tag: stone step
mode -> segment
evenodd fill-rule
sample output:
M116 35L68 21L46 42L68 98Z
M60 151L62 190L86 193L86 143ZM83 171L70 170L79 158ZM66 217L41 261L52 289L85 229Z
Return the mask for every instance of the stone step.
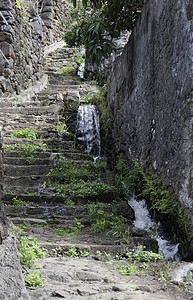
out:
M4 157L4 165L19 166L29 165L29 160L27 158L9 157ZM40 165L38 166L43 165L41 166L45 165L49 165L52 166L50 158L50 154L48 157L48 159L42 158L35 158L31 164L34 165Z
M99 251L102 253L107 253L114 257L117 255L125 256L126 253L130 252L133 246L132 244L130 245L125 244L121 245L108 245L92 244L85 242L85 244L79 244L75 243L63 242L59 241L55 243L43 242L40 241L40 245L43 249L47 249L49 253L53 253L53 249L60 249L61 253L65 253L73 246L75 246L79 251L83 251L89 252L89 255L92 255L97 256L97 251Z
M66 225L69 225L69 221L74 224L72 225L76 225L77 221L77 216L78 214L80 218L87 217L88 213L87 209L81 206L74 206L74 207L67 205L56 204L52 206L45 205L47 203L44 203L44 206L40 201L39 205L34 206L30 204L27 204L27 206L20 206L6 205L5 208L6 215L12 218L18 217L21 219L21 223L27 222L26 223L30 224L30 219L33 218L46 220L47 224L55 224L60 225L64 227L66 227ZM11 200L10 203L12 202Z
M49 130L55 128L55 127L58 123L59 122L63 123L63 117L57 115L48 117L49 116L40 116L42 117L36 116L31 116L33 117L27 116L19 116L15 117L12 115L8 116L3 116L6 118L0 120L0 125L3 129L3 131L10 131L10 130L14 131L28 128L37 131L41 130L41 128L45 130Z
M49 138L58 139L56 138L60 139L62 138L64 140L71 140L73 139L71 135L67 132L58 132L58 131L51 128L49 129L51 130L40 130L36 131L37 137L41 137L43 139ZM5 132L4 133L4 138L10 138L12 134L16 132L16 130L9 130ZM56 127L57 129L57 124ZM61 124L62 126L62 123Z
M72 161L77 164L81 163L85 163L89 161L93 161L93 157L87 154L85 154L81 152L76 151L74 152L66 150L67 151L58 152L52 153L54 152L35 152L34 155L34 160L32 164L36 163L40 165L52 161L57 162L59 158L61 156ZM10 152L5 152L4 155L4 162L5 164L9 164L24 165L29 164L29 159L25 158L18 157L18 152L14 151Z
M29 101L21 102L17 101L19 102L4 101L2 103L0 100L0 108L11 108L9 109L13 108L15 109L16 108L21 108L38 107L43 106L43 103L41 101L35 100L31 99L33 100ZM34 98L35 99L35 95Z
M33 163L33 165L25 165L21 166L17 165L10 165L4 164L4 176L12 176L14 173L14 176L29 176L29 173L31 176L38 175L43 175L48 174L50 170L54 165L38 165Z
M52 115L57 114L60 112L61 108L59 105L52 104L49 106L30 107L26 106L27 107L7 107L1 108L0 106L0 116L4 116L5 118L5 114L21 115L22 114L26 115L26 113L28 117L32 115L36 116L47 115Z

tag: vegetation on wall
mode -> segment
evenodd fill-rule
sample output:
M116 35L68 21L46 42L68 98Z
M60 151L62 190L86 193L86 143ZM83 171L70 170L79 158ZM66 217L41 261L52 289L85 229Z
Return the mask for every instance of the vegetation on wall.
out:
M193 233L190 229L188 218L186 214L183 210L177 196L171 193L166 189L157 175L152 173L146 174L142 169L140 165L136 160L132 167L128 162L121 154L117 160L115 168L116 172L116 183L118 188L125 191L125 193L131 192L136 194L137 198L144 198L148 201L150 208L150 212L154 215L162 216L169 226L169 230L172 234L175 240L180 243L180 250L182 254L184 259L188 260L192 260L193 254Z

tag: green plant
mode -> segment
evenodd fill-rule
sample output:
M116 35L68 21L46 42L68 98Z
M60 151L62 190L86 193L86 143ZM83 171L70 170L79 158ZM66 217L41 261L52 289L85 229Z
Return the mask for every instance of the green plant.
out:
M30 272L29 276L26 276L25 278L25 282L31 286L32 287L36 287L34 288L38 287L43 286L47 283L46 282L45 280L42 280L42 276L41 272L37 270L34 270Z
M84 96L82 96L82 100L86 103L88 104L92 104L93 103L92 98L93 100L93 95L90 93L89 93Z
M23 199L19 198L16 196L13 198L12 198L11 202L12 200L12 205L15 206L26 206L27 204Z
M106 252L105 250L104 252L105 260L107 261L111 261L112 259L111 254Z
M80 180L77 182L66 184L56 184L54 185L56 190L56 195L61 196L67 196L71 195L72 196L76 196L80 198L96 198L103 195L105 197L107 194L115 192L115 188L112 186L99 182L88 181L86 182L82 180Z
M61 247L57 247L59 248L52 249L50 253L49 252L49 256L53 256L56 257L54 256L58 257L63 256L64 252Z
M130 252L126 253L126 256L129 261L142 262L156 262L157 260L164 259L164 255L163 254L155 253L151 251L150 252L148 251L141 251L139 252Z
M79 65L82 63L84 63L84 59L81 53L80 53L76 51L73 56L76 61Z
M74 62L70 62L68 66L67 67L63 67L56 71L56 73L64 73L66 75L70 75L75 72L77 68L77 64Z
M146 174L142 169L139 163L135 159L133 165L129 165L128 161L124 157L123 155L120 155L117 160L116 167L115 165L116 174L115 179L117 188L123 191L128 195L128 189L132 195L133 191L137 197L145 198L148 202L150 207L150 211L152 214L158 213L164 216L165 221L170 224L170 229L176 242L180 242L181 246L181 250L184 258L188 259L189 255L191 256L193 252L193 233L190 228L187 215L182 208L181 204L176 196L168 190L166 189L157 175L153 173Z
M47 250L43 249L43 251L37 243L37 239L34 238L30 236L21 236L19 242L18 247L20 259L21 264L31 267L35 265L35 262L37 258L43 258L47 256Z
M76 236L79 231L81 231L84 227L85 226L80 223L82 222L77 221L77 226L64 229L59 228L55 228L55 231L56 229L58 235L63 236L67 235L72 236Z
M26 138L30 140L34 140L37 139L38 136L37 133L32 130L28 128L25 129L19 130L18 130L14 132L11 134L11 138Z
M69 257L78 257L79 255L79 254L76 247L75 246L71 246L68 251L67 254Z
M136 265L132 264L129 264L125 266L124 265L122 266L118 266L116 267L119 271L120 274L126 275L130 275L134 273L139 273L137 274L141 273L142 275L142 273Z
M69 198L65 200L65 204L73 207L74 205L75 207L75 202L71 199Z
M67 126L65 122L61 123L62 122L58 122L56 126L54 128L56 131L61 132L68 132L68 130Z
M80 250L80 256L83 257L87 257L91 254L87 251L85 249L84 251Z
M97 260L101 261L102 259L102 255L101 251L98 250L97 252L96 250Z

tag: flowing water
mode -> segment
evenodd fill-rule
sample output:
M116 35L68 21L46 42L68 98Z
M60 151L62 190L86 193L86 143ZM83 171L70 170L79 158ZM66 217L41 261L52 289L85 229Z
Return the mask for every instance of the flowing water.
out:
M99 118L97 110L95 105L80 105L78 109L77 118L76 140L81 144L82 144L85 149L85 153L93 155L95 160L99 159L101 156L100 134Z
M133 209L135 213L135 220L133 224L136 227L150 231L152 236L157 240L159 248L159 252L164 254L167 260L178 261L180 260L180 257L178 253L178 248L179 244L175 244L168 240L163 237L161 231L161 224L160 226L155 222L151 219L146 203L144 199L140 201L136 200L135 196L133 196L129 199L128 203Z

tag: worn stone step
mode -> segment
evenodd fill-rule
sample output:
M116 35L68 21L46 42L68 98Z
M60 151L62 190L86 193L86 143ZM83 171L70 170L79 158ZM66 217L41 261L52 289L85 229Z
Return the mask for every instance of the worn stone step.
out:
M49 115L58 114L61 108L59 105L52 104L49 106L29 107L7 107L1 108L0 106L0 116L4 115L5 114L15 114L13 115L27 114L29 118L30 115L38 116L41 116L42 114Z
M33 165L25 165L21 166L17 165L10 165L4 164L4 176L12 176L14 173L14 176L29 176L29 173L31 176L38 175L43 175L48 174L52 166L50 165L38 165L33 163Z
M27 219L36 216L35 218L43 218L43 219L47 218L47 223L50 224L58 224L64 226L69 225L69 223L64 224L65 220L70 221L74 220L76 225L77 221L77 215L81 218L87 216L88 214L88 210L82 206L73 206L61 204L49 205L47 205L41 201L40 201L39 205L35 206L29 203L27 206L15 206L11 205L11 198L9 202L10 204L5 207L5 211L7 216L14 217L26 218Z
M97 256L97 251L100 251L101 253L105 253L105 252L112 255L114 257L117 255L123 256L131 250L133 246L132 244L130 245L125 244L123 245L109 245L91 244L87 244L87 242L84 243L86 244L79 244L75 243L63 242L63 243L59 241L55 243L43 242L40 241L40 246L45 249L52 253L53 249L61 249L61 254L62 252L64 253L68 251L72 246L75 246L79 251L83 251L89 252L90 256L91 255Z
M4 140L4 144L7 145L13 145L17 144L19 145L26 144L26 142L33 143L31 144L37 145L40 143L46 143L47 145L60 147L61 146L66 148L67 149L72 146L74 145L74 141L70 140L71 139L65 140L63 140L62 137L57 139L55 138L56 139L47 138L37 139L30 141L29 139L25 138L17 138L5 137Z
M29 159L25 158L15 157L4 157L4 165L11 165L11 166L15 165L16 166L29 165ZM33 162L30 163L33 165L47 165L52 166L53 164L53 163L50 158L50 154L47 159L45 158L34 158Z

